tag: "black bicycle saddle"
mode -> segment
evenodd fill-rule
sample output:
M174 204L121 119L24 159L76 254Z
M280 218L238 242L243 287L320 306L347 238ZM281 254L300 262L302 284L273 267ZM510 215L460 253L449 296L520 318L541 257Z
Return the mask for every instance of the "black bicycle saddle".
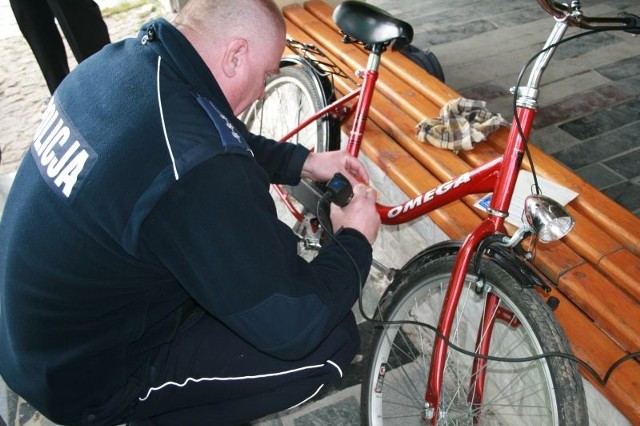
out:
M413 29L410 24L394 17L383 10L369 4L356 1L345 1L337 6L333 14L333 20L343 33L349 37L363 43L367 46L378 44L386 46L391 45L393 50L399 50L405 47L411 43L413 36Z

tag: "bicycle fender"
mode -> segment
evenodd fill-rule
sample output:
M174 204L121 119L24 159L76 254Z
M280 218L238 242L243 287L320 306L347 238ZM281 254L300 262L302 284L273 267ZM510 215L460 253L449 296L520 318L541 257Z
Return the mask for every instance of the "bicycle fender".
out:
M551 291L551 289L546 278L528 262L516 254L514 250L498 245L492 245L484 252L491 260L497 264L518 282L529 288L540 287L547 293Z
M318 93L322 94L324 105L328 105L332 98L332 94L329 88L332 87L325 76L322 76L313 63L305 58L298 56L286 56L280 59L280 68L295 65L300 65L312 79L316 88Z
M493 244L486 250L482 261L491 261L497 265L511 276L519 283L528 288L540 287L546 292L550 291L550 288L546 281L536 269L510 249L506 247ZM387 300L391 300L391 296L399 289L416 270L425 264L435 259L451 255L457 254L462 245L462 240L448 240L433 245L420 252L406 263L401 269L396 272L394 279L390 285L386 288L381 298L381 302L380 307L384 307Z
M299 65L310 78L311 78L317 92L322 97L323 105L328 105L336 100L336 95L333 84L333 80L324 72L320 69L318 65L311 60L300 56L294 55L281 58L280 67L293 66ZM331 122L329 126L329 140L328 151L336 150L340 149L340 144L341 132L340 128L341 122L339 118L329 114L324 118Z

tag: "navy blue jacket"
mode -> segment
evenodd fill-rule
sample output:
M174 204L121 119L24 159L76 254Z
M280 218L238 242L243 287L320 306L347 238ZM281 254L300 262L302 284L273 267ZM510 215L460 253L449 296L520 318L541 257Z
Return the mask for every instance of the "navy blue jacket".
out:
M192 299L260 350L285 359L295 359L309 354L351 309L359 291L356 270L338 246L329 243L310 264L296 255L296 236L279 220L267 187L270 182L297 184L308 150L296 145L281 144L250 134L234 115L208 68L185 38L165 20L156 20L146 25L138 36L110 45L81 64L63 81L45 112L9 195L0 227L0 373L9 386L47 416L59 423L85 423L85 414L116 395L132 400L146 385L135 380L135 371L149 363L149 351L172 338L180 318L182 305ZM361 234L351 229L338 237L354 257L364 277L371 263L371 246Z

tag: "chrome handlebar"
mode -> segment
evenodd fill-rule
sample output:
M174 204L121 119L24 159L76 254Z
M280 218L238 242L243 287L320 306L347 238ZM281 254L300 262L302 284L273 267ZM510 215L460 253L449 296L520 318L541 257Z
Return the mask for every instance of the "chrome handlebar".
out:
M570 10L568 5L556 2L555 0L538 0L538 2L542 8L550 14L554 16L558 19L565 19L566 16L569 15Z
M566 22L568 25L590 30L621 30L635 34L640 34L640 18L635 15L623 12L616 17L598 17L594 18L588 17L582 12L582 7L579 0L572 0L569 4L565 3L561 3L555 0L537 0L540 6L546 11L558 20Z

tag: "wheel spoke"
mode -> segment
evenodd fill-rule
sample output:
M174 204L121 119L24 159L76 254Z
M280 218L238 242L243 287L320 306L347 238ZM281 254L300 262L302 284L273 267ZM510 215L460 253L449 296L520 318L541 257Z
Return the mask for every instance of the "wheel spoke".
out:
M326 106L324 98L319 92L310 71L301 66L284 66L280 72L267 82L264 95L261 99L255 102L240 117L250 132L272 139L279 140L300 124L305 119ZM319 120L295 134L288 142L299 144L315 152L325 151L329 145L330 123ZM271 191L279 219L304 237L305 226L298 220L301 215L305 217L304 223L308 223L315 216L314 212L307 212L302 205L290 196L288 200L300 214L293 214L275 191ZM312 258L316 254L311 250L305 250L302 243L299 252L306 258Z
M473 358L448 347L444 369L438 424L556 425L560 423L559 410L565 410L562 417L577 425L584 423L587 416L580 376L574 364L555 358L520 363L500 362L487 360L483 371L485 378L481 400L477 401L470 392L480 389L472 386ZM456 310L449 339L452 343L471 352L486 339L490 337L489 354L494 356L519 358L547 352L570 352L556 320L535 291L523 288L501 269L492 264L487 277L488 288L499 298L490 315L491 332L478 336L478 330L486 305L486 294L475 292L475 276L468 276ZM381 425L375 419L384 418L387 425L422 424L424 396L435 334L417 327L406 325L380 335L374 346L372 365L382 360L401 360L384 379L381 394L374 394L370 383L377 378L374 374L367 374L368 383L363 384L363 415L374 425ZM396 321L406 319L434 325L438 322L455 257L431 259L413 280L403 277L402 286L392 289L393 301L386 300L384 317ZM388 419L398 415L408 416L399 421Z

